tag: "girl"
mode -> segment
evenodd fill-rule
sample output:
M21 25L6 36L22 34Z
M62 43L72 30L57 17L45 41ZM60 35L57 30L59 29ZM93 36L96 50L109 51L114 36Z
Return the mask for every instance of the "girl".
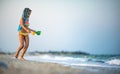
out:
M24 60L24 58L23 57L29 45L29 35L28 34L32 32L35 33L35 31L29 28L28 29L29 23L29 18L32 10L28 9L30 8L25 8L23 12L22 18L20 20L20 24L18 28L19 33L18 36L19 34L19 39L20 45L15 55L15 58L18 58L19 53L23 48L23 51L20 57L20 60Z

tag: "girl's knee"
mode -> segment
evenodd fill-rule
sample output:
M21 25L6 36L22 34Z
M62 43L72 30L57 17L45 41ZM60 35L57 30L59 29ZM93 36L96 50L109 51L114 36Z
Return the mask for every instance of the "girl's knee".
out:
M24 45L24 49L27 49L28 48L27 44L25 47Z
M24 46L25 45L20 45L20 48L23 48Z

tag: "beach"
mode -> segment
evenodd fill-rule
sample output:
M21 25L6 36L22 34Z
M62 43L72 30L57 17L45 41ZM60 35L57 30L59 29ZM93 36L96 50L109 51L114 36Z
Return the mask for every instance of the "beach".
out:
M120 70L118 69L112 69L106 68L102 67L104 68L99 68L99 67L94 69L94 67L85 67L83 68L84 67L78 68L74 68L69 66L65 66L60 64L47 62L40 62L32 61L28 60L22 61L18 59L15 59L13 56L15 55L11 54L0 54L0 74L120 74Z

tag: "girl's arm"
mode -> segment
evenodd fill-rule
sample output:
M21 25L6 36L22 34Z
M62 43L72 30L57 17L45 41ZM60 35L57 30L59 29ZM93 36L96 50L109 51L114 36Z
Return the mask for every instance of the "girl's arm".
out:
M28 28L30 31L37 32L35 30Z
M24 26L22 17L20 20L20 25L23 29L29 33L30 33L30 29Z

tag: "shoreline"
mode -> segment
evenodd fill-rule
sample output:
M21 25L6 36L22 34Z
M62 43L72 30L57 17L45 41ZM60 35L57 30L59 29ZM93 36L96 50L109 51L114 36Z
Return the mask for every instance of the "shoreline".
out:
M117 71L117 69L101 68L95 67L97 68L91 67L86 67L74 68L69 66L65 66L60 64L54 63L43 62L29 61L28 60L22 61L18 59L13 58L13 55L5 54L0 54L0 74L102 74L100 73L105 74L120 74L120 70L118 69Z

